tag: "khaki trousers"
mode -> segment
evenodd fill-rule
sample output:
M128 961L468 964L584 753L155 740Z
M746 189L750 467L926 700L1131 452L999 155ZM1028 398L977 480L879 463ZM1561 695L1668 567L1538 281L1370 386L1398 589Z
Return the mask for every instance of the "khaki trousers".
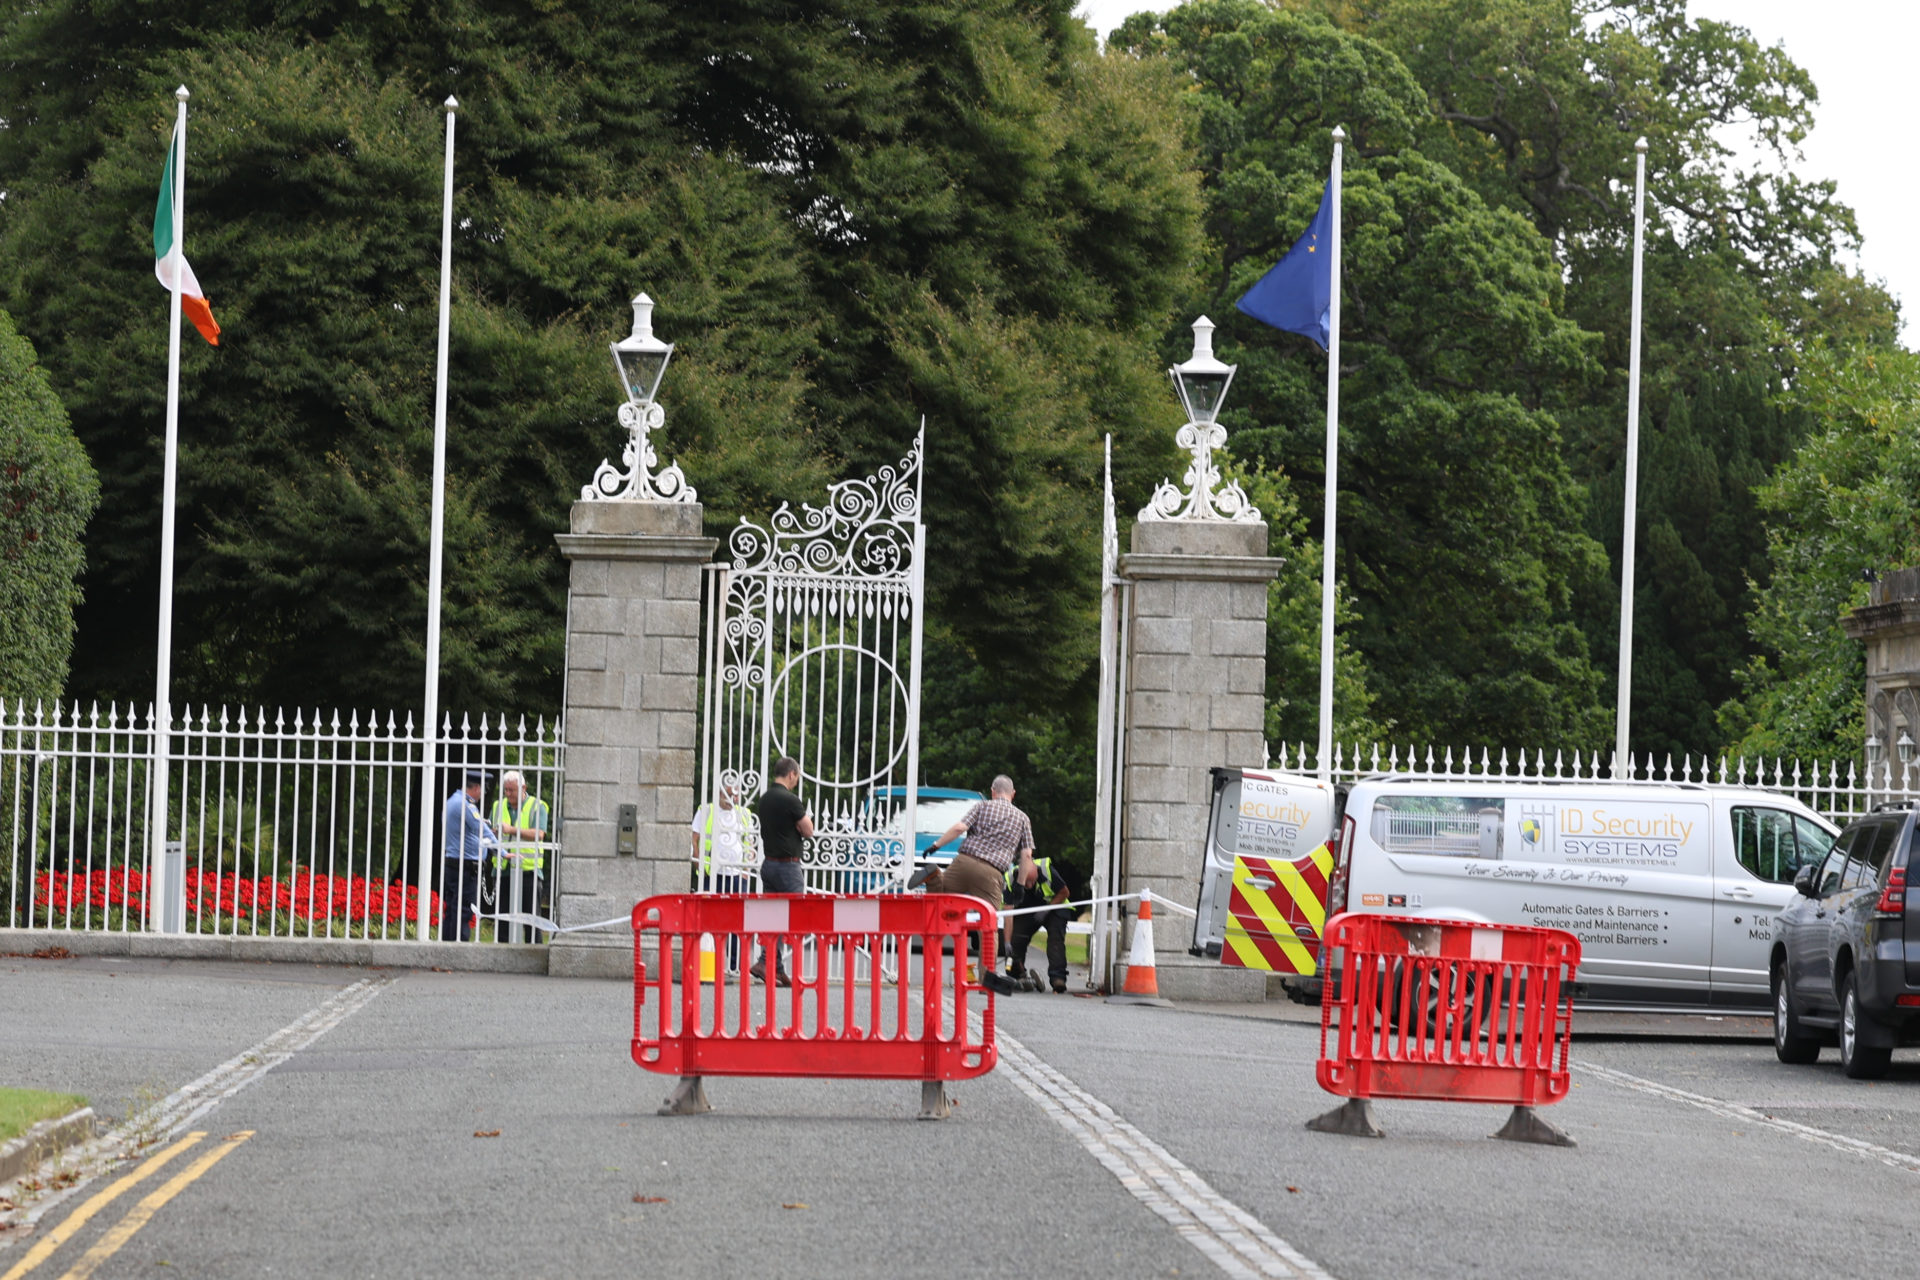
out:
M1003 903L1003 873L980 859L961 853L956 855L951 864L926 886L931 891L963 894L979 898L987 902L998 911Z

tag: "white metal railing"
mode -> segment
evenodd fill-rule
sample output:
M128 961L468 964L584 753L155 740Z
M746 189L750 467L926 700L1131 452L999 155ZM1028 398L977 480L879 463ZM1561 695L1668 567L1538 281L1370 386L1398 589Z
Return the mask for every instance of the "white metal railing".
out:
M421 742L412 720L386 712L184 708L170 727L166 854L185 893L183 931L230 936L344 938L437 936L440 901L458 894L437 847L423 864L417 856ZM149 790L153 747L152 708L61 705L52 708L15 703L0 710L0 927L132 932L156 927ZM481 715L444 718L436 741L435 796L449 796L468 769L486 769L490 778L480 807L490 813L503 770L518 770L528 789L557 812L564 751L559 721ZM548 855L540 896L552 899L558 859ZM509 902L513 890L489 882L482 891ZM490 859L473 873L501 880ZM423 922L418 899L423 883L429 897ZM495 930L484 925L475 936L492 940Z
M1615 778L1611 753L1571 751L1466 749L1335 743L1332 776L1337 783L1384 775L1487 782L1618 781L1639 784L1706 784L1752 786L1791 795L1831 819L1842 824L1886 801L1920 802L1920 759L1907 762L1812 761L1737 757L1683 756L1680 760L1630 756L1626 777ZM1281 745L1277 755L1270 750L1270 769L1307 774L1314 773L1313 750L1305 743Z

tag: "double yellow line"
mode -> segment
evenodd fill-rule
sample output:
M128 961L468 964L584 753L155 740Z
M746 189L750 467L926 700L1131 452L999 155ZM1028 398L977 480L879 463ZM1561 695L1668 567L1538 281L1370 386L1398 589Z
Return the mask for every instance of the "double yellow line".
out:
M255 1133L243 1130L226 1137L140 1201L70 1268L60 1280L87 1280L99 1266L125 1245L164 1205ZM19 1280L37 1267L113 1201L207 1137L204 1131L193 1132L151 1157L140 1166L96 1193L38 1242L0 1279Z

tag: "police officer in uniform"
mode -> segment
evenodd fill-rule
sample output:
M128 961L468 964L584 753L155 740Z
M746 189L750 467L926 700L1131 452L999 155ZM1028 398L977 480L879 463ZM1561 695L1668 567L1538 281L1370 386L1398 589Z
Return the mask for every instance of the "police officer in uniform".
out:
M1062 905L1071 898L1068 884L1049 856L1032 860L1039 874L1031 887L1020 884L1019 867L1010 866L1005 876L1003 894L1008 910L1052 905L1053 909L1013 917L1006 922L1013 931L1008 956L1008 976L1021 982L1027 990L1041 990L1038 980L1026 967L1026 953L1035 933L1044 928L1048 935L1047 950L1050 986L1054 993L1064 993L1067 988L1066 930L1074 914Z
M475 910L479 901L483 871L483 848L495 845L495 836L478 807L488 774L483 770L466 770L463 788L452 793L445 803L443 813L442 921L440 935L441 941L468 941L472 937Z

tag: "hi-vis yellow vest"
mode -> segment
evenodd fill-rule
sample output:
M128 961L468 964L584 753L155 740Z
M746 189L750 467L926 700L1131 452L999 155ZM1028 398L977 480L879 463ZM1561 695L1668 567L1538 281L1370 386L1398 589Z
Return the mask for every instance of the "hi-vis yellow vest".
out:
M490 821L496 830L503 826L532 827L548 830L547 806L528 793L523 798L516 814L509 810L505 797L495 799ZM522 857L515 859L496 857L496 863L504 868L517 863L520 870L539 871L544 868L544 851L536 844L502 840L501 844L507 849L519 852ZM535 821L544 817L547 821Z
M702 825L699 864L699 873L704 876L713 875L713 851L716 816L719 810L716 804L710 802L704 805L705 817ZM740 837L743 855L757 822L755 815L736 804L732 811L739 816ZM742 875L746 870L738 866L723 867L721 875Z

